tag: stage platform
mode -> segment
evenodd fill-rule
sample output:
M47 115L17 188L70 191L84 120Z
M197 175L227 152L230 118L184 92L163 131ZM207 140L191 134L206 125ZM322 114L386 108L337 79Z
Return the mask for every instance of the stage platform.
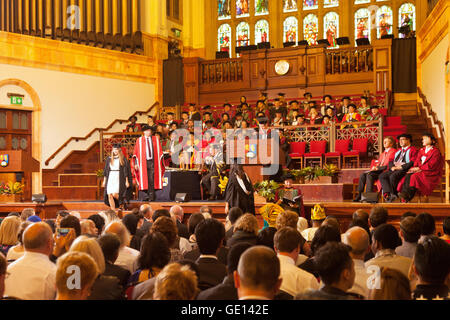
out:
M0 216L5 216L10 212L15 211L20 212L25 208L34 208L39 215L44 219L52 219L56 217L56 211L61 210L76 211L80 213L81 217L85 218L100 211L109 209L103 202L97 201L87 202L53 201L45 204L25 203L0 203ZM397 203L381 204L388 209L391 223L398 225L401 215L409 210L417 214L427 212L434 216L437 224L438 232L442 232L442 223L444 219L450 215L450 204L436 203L411 203L407 204ZM363 209L369 212L373 208L374 204L368 204L348 202L319 202L326 210L326 214L335 216L341 222L342 231L345 231L351 221L353 212L359 209ZM199 201L195 202L180 203L172 202L151 202L153 210L163 208L168 209L177 203L184 208L186 222L191 214L198 212L202 206L206 205L212 208L214 217L224 222L226 217L225 208L225 202L221 201L210 202L206 201ZM305 211L308 219L309 218L311 210L317 202L305 202ZM129 210L119 214L125 214L134 208L139 208L142 202L132 201ZM264 205L264 203L256 203L256 212ZM261 226L263 222L261 216L257 215Z

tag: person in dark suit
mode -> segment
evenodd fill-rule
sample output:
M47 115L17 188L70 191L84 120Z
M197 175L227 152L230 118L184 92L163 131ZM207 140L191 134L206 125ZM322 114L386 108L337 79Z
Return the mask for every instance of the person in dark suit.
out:
M178 234L179 236L184 238L189 239L189 234L188 227L184 224L182 222L184 218L184 211L182 207L178 205L176 205L171 207L170 212L171 217L176 221L176 225L178 230Z
M199 273L198 286L200 290L206 290L221 283L227 274L226 265L220 262L217 257L218 251L222 245L225 234L225 229L222 223L215 219L206 219L197 226L195 232L198 246L201 254L196 263L199 269Z
M141 238L148 234L149 231L152 225L152 216L153 212L152 208L150 204L144 204L140 206L140 214L142 214L144 218L144 220L141 227L137 230L136 234L140 236Z
M233 236L234 230L234 226L237 220L244 214L242 210L238 207L234 207L230 209L227 216L227 223L229 223L231 225L225 235L225 240L227 241Z
M122 288L126 288L127 283L130 276L131 275L129 271L119 266L114 264L118 256L120 247L120 240L118 236L114 234L110 233L106 233L99 238L98 241L104 255L105 259L105 269L104 276L112 276L118 278L120 284Z

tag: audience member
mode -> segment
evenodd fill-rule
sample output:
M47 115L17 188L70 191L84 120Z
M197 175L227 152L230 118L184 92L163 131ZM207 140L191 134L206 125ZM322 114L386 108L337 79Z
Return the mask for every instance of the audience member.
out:
M7 269L8 275L5 282L5 296L26 300L54 300L56 295L55 284L56 266L48 259L53 249L54 241L51 229L47 224L42 222L29 225L23 234L23 241L25 250L25 254L19 259L9 265Z
M369 216L369 221L371 230L373 230L379 226L388 222L388 212L386 208L380 205L375 205L372 209Z
M63 218L71 214L68 211L64 210L59 210L58 212L57 210L56 217L56 225L59 229L60 226L60 223Z
M239 218L236 222L234 226L234 231L233 235L227 242L227 247L231 247L237 243L242 242L248 242L252 244L256 245L257 241L257 235L259 230L257 218L252 214L246 213Z
M197 243L196 245L195 230L196 226L201 222L205 220L204 216L200 213L195 213L190 216L190 217L188 221L188 226L189 238L188 238L192 248L192 250L194 250L198 248Z
M195 233L199 250L201 254L196 262L199 269L199 273L198 286L200 290L205 290L221 283L227 274L226 266L218 260L217 256L225 235L225 229L222 223L214 219L206 219L199 224L196 228Z
M308 228L308 223L307 219L303 217L299 217L297 224L297 231L299 231L301 233Z
M126 215L122 218L122 222L126 227L131 236L130 243L130 248L134 249L139 251L140 249L142 237L138 234L137 235L137 230L141 227L144 218L143 217L137 209L134 209L131 213Z
M213 212L211 208L209 206L205 205L200 208L200 212L205 218L206 219L212 218Z
M274 238L274 242L275 250L280 261L280 275L283 280L280 289L293 296L311 289L319 289L319 284L316 278L311 274L297 267L296 264L300 251L300 247L302 243L302 236L297 230L291 227L285 227L278 230Z
M425 236L429 236L434 235L436 231L435 220L433 216L431 214L427 213L419 213L421 214L417 215L415 219L419 223L420 227L420 239L418 240L419 244L423 240Z
M173 263L166 266L156 278L154 290L154 300L194 300L198 294L197 279L196 273L187 266L182 266L177 263Z
M235 288L237 288L238 296L240 300L273 300L281 285L282 279L280 276L280 262L273 250L263 246L255 246L248 249L241 255L237 269L234 273Z
M115 211L110 209L105 211L99 212L99 215L103 218L105 222L105 226L109 225L111 222L120 221L120 219Z
M329 242L316 251L315 259L316 267L320 276L320 278L324 285L320 290L310 291L298 295L295 299L302 300L344 300L361 299L362 297L356 294L348 292L353 286L355 278L355 274L354 263L349 253L351 248L341 243L333 242Z
M87 254L82 252L68 252L59 258L57 262L56 279L56 285L57 293L56 300L87 300L91 293L92 287L98 275L98 269L94 259ZM79 269L79 280L78 278L79 287L75 286L69 288L68 284L73 276L73 272L72 270L73 266L77 266Z
M402 220L407 217L414 217L414 219L417 215L417 214L413 212L408 211L404 213L403 213L400 219L401 220Z
M172 206L170 210L170 214L172 218L176 224L178 231L178 235L183 238L187 239L189 238L189 234L187 226L183 224L184 212L183 208L178 205L174 205L176 206Z
M352 216L352 220L361 219L366 222L368 223L369 221L369 215L366 210L361 209L359 209L355 211Z
M227 221L226 226L226 233L225 238L227 242L232 236L234 232L234 226L237 220L244 214L242 210L238 207L234 207L229 210L226 221Z
M98 235L98 229L97 229L95 224L94 221L93 221L89 219L85 219L80 222L81 232L82 235L97 237Z
M24 255L25 249L24 251L23 240L23 234L25 230L28 226L32 224L31 222L26 221L21 223L19 231L17 237L18 241L17 245L10 248L6 257L9 264L20 258Z
M277 231L277 229L273 227L268 227L259 231L257 238L257 245L264 246L265 246L275 251L274 246L274 237Z
M327 216L327 217L322 224L322 225L326 225L331 226L335 228L340 232L341 232L341 230L340 225L338 221L335 217L331 216Z
M411 294L410 283L407 277L403 273L398 270L385 267L382 267L380 272L379 289L376 287L370 289L369 296L369 300L411 300Z
M325 210L320 206L315 206L311 212L311 219L312 227L305 230L301 233L303 237L304 237L306 241L311 242L313 239L316 232L322 224L326 217Z
M176 227L175 223L170 217L162 216L155 220L150 230L150 233L155 232L159 232L163 234L166 238L168 242L171 254L170 262L175 262L179 261L183 259L183 255L179 247L179 243L177 242L178 236L178 231ZM155 213L158 211L156 209Z
M35 215L35 210L31 208L26 208L22 210L20 217L22 221L27 221L27 219L31 216Z
M88 219L93 221L97 230L97 235L99 236L103 233L105 224L105 221L103 217L98 214L96 214L89 216Z
M68 252L82 252L87 254L95 261L97 268L98 276L95 280L90 294L87 300L119 300L124 298L123 293L123 288L119 283L119 278L104 275L105 269L105 259L101 248L96 239L85 236L79 236L72 244Z
M140 213L144 218L143 224L142 225L137 232L138 235L142 238L149 233L149 231L152 225L152 221L153 210L150 204L142 204L140 207Z
M76 237L79 237L81 234L81 230L80 221L77 217L70 215L69 215L61 219L59 226L61 228L69 228L74 229Z
M440 238L442 239L446 241L446 242L450 244L450 217L446 217L443 222L443 229L444 235Z
M450 280L450 244L446 243L445 241L434 236L425 236L422 242L417 245L413 263L413 271L418 279L416 287L413 293L413 298L417 300L430 299L436 300L449 299L449 289L448 285Z
M28 221L32 223L42 222L42 220L39 216L35 215L33 215L29 217L26 221Z
M105 260L105 270L103 275L108 276L112 276L117 278L122 288L126 288L129 278L131 274L128 270L120 266L114 264L118 257L121 244L119 237L115 234L104 234L98 238L98 242L102 250Z
M420 225L418 221L413 217L409 216L400 221L400 236L402 240L402 245L397 247L395 250L395 254L402 256L407 257L412 259L414 255L416 249L417 243L420 237Z
M105 229L104 234L110 233L115 234L119 237L121 244L118 257L117 258L115 264L127 270L131 273L135 273L137 266L137 259L139 255L139 251L136 250L129 247L130 239L130 235L127 229L123 223L119 221L115 221L107 225Z
M297 213L293 211L287 210L279 213L276 220L276 229L279 230L285 227L290 227L296 229L299 217Z
M355 275L355 280L353 286L349 291L360 295L367 299L369 295L369 289L367 283L369 276L365 267L364 263L364 259L366 254L370 249L369 239L370 237L368 231L360 227L355 226L349 229L344 235L343 239L343 243L349 246L352 249L349 253L354 263Z
M366 268L373 265L380 267L385 267L398 270L408 277L410 267L411 267L412 260L409 258L397 255L395 252L396 247L402 244L397 231L394 226L387 224L382 224L375 229L372 236L372 250L375 255L375 257L365 263Z
M16 245L18 240L17 237L20 227L21 223L21 219L15 216L11 216L4 218L0 225L0 252L6 256L8 252L12 247Z
M170 214L169 210L165 209L159 209L154 211L152 217L153 223L160 217L169 217L170 219Z

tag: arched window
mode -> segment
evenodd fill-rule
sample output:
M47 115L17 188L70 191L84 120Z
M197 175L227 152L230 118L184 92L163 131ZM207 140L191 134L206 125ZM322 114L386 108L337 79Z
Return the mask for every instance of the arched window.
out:
M359 4L370 3L370 0L355 0L354 3L355 4Z
M293 12L298 10L297 5L297 0L282 0L283 2L283 11L286 12Z
M399 25L402 30L407 31L407 30L411 31L415 31L416 29L416 18L415 7L413 4L409 3L405 3L399 7ZM399 34L400 38L405 38L405 33L401 33Z
M246 46L250 45L250 31L249 24L245 22L242 22L237 26L236 31L236 39L237 45L235 46Z
M263 42L269 42L269 24L267 20L259 20L255 25L255 44L257 44Z
M317 44L318 36L318 19L316 15L314 14L309 14L304 18L303 23L303 28L304 40L308 41L309 45L313 45Z
M297 18L293 17L289 17L287 18L286 18L283 24L283 41L286 42L298 42L298 22Z
M377 11L376 15L377 33L377 38L380 38L385 35L389 35L392 34L393 30L393 15L392 10L390 7L386 6L381 6Z
M318 7L318 0L303 0L303 10L308 10L317 9Z
M324 0L324 5L323 3L324 8L332 7L336 7L339 6L339 0Z
M249 15L249 0L236 0L236 17L240 18L241 17L248 17Z
M219 27L218 32L218 51L229 51L231 56L231 28L229 24L223 24Z
M370 39L370 14L369 10L365 8L360 8L362 9L357 10L355 14L355 39L366 38Z
M269 13L268 6L268 0L255 0L255 15L264 15Z
M336 40L339 36L339 15L335 12L328 12L324 17L324 38L327 39L331 46L332 47L336 47L337 45Z
M220 20L227 19L231 18L231 7L230 0L218 0L218 19Z

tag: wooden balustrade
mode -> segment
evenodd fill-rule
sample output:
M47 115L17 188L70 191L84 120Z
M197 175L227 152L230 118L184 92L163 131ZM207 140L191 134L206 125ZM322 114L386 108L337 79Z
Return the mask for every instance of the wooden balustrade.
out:
M329 74L356 73L361 72L366 72L373 71L373 48L366 46L368 47L349 48L330 50L326 50L326 73Z
M214 84L228 82L235 82L243 80L243 63L241 59L223 59L221 60L204 61L200 63L201 75L201 84Z

